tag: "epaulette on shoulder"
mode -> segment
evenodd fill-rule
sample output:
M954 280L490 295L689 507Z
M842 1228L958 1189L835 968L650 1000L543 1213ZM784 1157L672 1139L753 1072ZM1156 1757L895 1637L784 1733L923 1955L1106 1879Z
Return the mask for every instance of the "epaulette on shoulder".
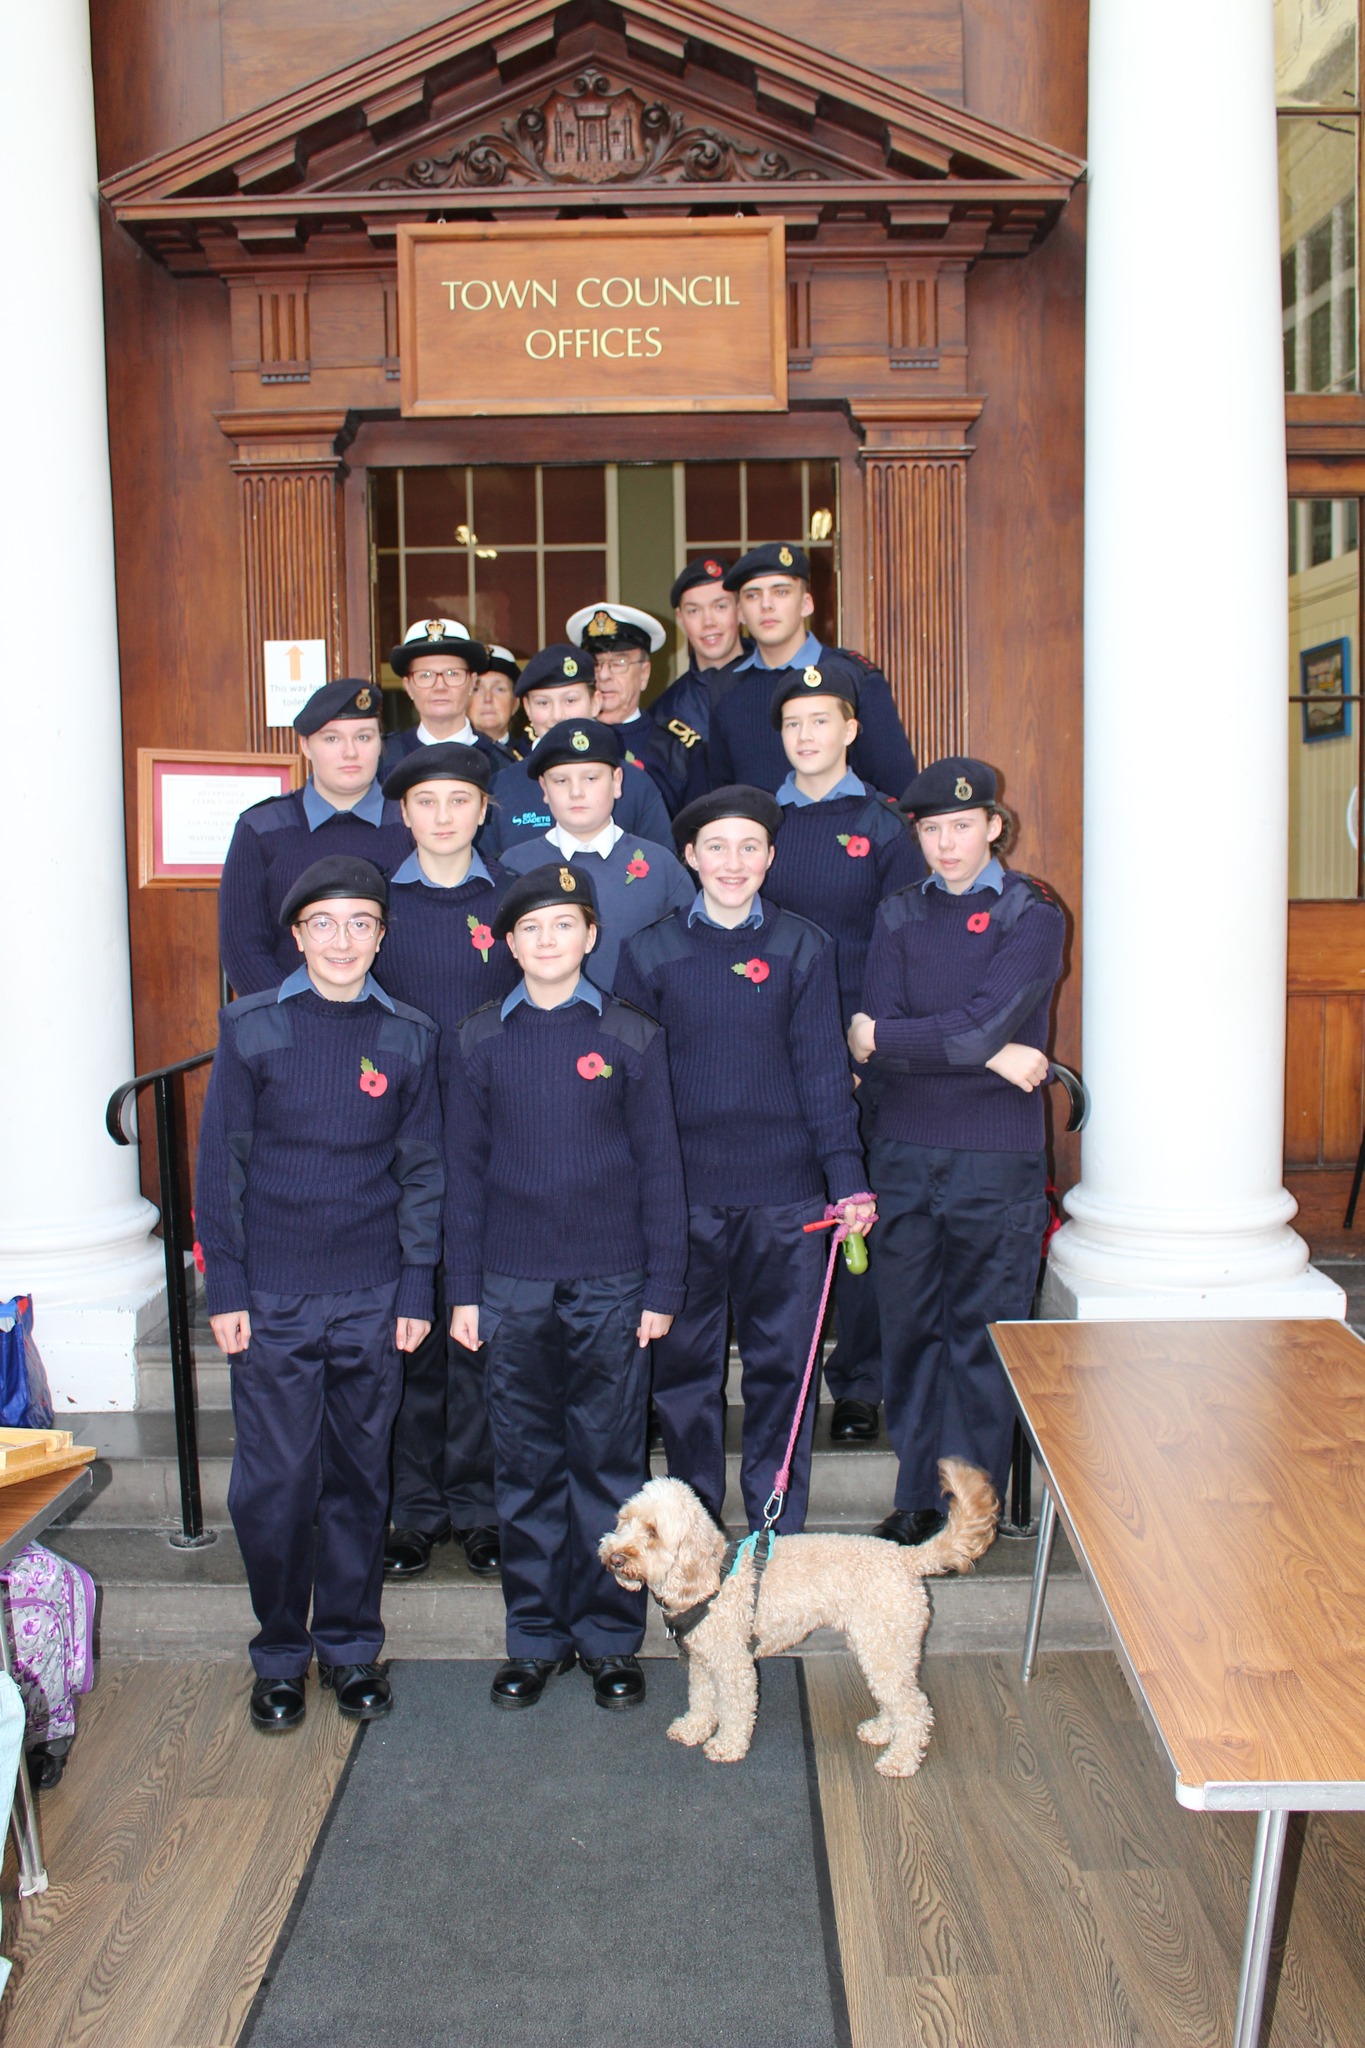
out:
M439 1035L439 1028L427 1014L411 1006L395 1002L394 1011L383 1016L376 1035L379 1052L403 1057L419 1068L424 1060L429 1058Z
M1064 917L1064 912L1059 900L1048 885L1034 878L1014 870L1006 872L1006 880L997 920L1002 929L1008 929L1035 904L1043 905Z
M437 1032L440 1027L430 1014L413 1005L409 1005L397 999L391 999L393 1003L393 1016L415 1024L430 1032Z
M277 1003L278 989L272 988L245 995L235 997L224 1009L222 1014L229 1019L234 1021L253 1010Z
M834 651L860 664L869 671L877 669L877 665L874 661L859 650L848 647L839 647Z
M858 828L882 843L888 843L899 839L906 831L905 821L896 807L895 800L878 791L869 790L867 802L857 818Z
M462 1053L467 1056L479 1044L498 1033L502 1027L501 1004L496 998L481 1006L464 1019L459 1026L457 1036Z
M879 906L877 914L891 931L900 929L908 924L926 921L928 908L921 882L913 882L888 895Z
M689 750L699 742L701 736L695 729L680 718L673 718L668 721L665 730L680 742L685 749Z
M231 1021L237 1052L244 1059L294 1043L290 1003L278 1003L276 991L270 989L242 999L230 1006L225 1015Z
M760 935L762 951L791 958L793 973L802 973L833 941L824 929L801 915L788 909L765 906L765 922Z
M1044 903L1060 911L1064 909L1060 900L1049 884L1039 879L1011 869L1008 874L1009 881L1026 891L1031 899Z
M686 928L673 911L628 937L625 944L638 968L645 973L674 960L688 957L692 950Z
M603 1029L640 1054L647 1050L660 1029L658 1023L636 1007L613 995L606 1000L603 1013Z
M257 835L264 835L276 830L287 829L298 822L295 799L300 792L290 791L268 797L244 810L240 815L241 820Z

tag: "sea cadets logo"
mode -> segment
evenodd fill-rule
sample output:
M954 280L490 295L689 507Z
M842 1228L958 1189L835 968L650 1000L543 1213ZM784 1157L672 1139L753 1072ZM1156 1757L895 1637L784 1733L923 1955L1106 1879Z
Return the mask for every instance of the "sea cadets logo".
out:
M803 682L808 687L814 688L819 686L822 681L822 675L820 669L815 666L808 666L803 672Z
M598 609L586 629L588 635L594 637L606 637L613 636L617 629L617 622L606 609Z
M579 672L578 665L573 656L567 656L562 663L562 673L567 678L576 678Z
M780 565L785 568L792 567L794 558L790 549L784 545L779 551L778 558Z
M586 752L591 744L589 736L581 730L575 730L572 735L570 743L574 750L580 752Z
M973 794L972 786L965 777L960 776L957 780L954 787L954 795L959 802L966 802L970 800Z
M354 699L355 708L363 713L370 710L373 699L373 693L369 687L365 686L356 692Z
M559 871L559 884L563 893L574 894L578 891L576 878L567 866L560 866Z

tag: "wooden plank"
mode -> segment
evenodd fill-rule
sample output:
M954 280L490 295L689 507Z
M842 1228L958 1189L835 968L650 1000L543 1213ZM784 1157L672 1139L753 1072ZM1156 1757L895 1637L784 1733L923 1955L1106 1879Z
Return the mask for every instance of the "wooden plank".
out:
M1322 1102L1323 1106L1322 1158L1326 1164L1354 1163L1362 1133L1362 1066L1365 1061L1365 996L1336 993L1324 997L1323 1068Z
M1323 998L1317 994L1290 995L1287 1005L1285 1080L1285 1159L1287 1165L1317 1165L1321 1159L1323 1099Z
M1290 994L1337 991L1365 992L1365 900L1294 902L1289 905L1287 983Z
M1197 1799L1206 1784L1365 1783L1365 1720L1359 1709L1365 1634L1365 1343L1334 1322L998 1325L992 1334L1182 1784Z

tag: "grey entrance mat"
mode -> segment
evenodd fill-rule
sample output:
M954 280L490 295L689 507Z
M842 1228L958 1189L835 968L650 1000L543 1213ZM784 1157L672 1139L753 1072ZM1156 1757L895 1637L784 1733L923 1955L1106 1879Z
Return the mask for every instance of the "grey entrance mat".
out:
M845 2048L849 2040L800 1670L794 1659L763 1662L761 1710L750 1755L742 1765L717 1766L665 1739L665 1726L684 1706L685 1672L678 1662L650 1660L645 1707L624 1713L599 1710L581 1671L554 1680L537 1708L497 1712L487 1698L493 1664L414 1662L394 1666L395 1714L365 1729L241 2039L252 2048L299 2048L313 2042L364 2042L376 2048L625 2048Z

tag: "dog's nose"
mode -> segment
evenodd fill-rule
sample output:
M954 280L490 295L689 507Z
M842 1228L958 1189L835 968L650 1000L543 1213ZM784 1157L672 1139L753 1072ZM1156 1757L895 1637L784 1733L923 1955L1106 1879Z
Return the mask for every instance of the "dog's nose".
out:
M611 1553L607 1561L609 1569L615 1572L623 1570L629 1561L624 1552L618 1550Z

